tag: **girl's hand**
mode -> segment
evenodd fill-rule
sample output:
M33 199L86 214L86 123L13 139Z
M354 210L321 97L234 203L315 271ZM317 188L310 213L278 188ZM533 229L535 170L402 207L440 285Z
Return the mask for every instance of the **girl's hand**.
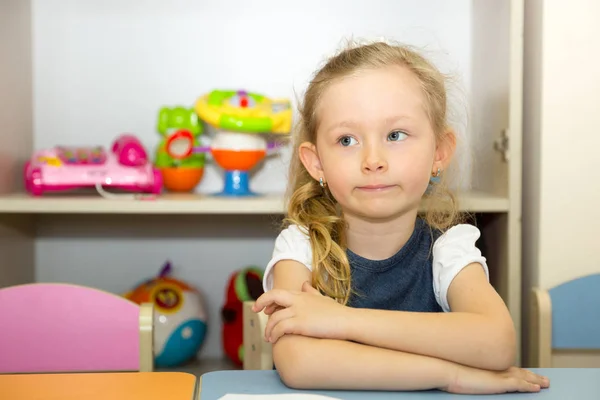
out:
M446 388L441 389L450 393L465 394L495 394L513 392L538 392L543 388L549 387L549 382L548 378L540 376L530 371L516 367L512 367L505 371L491 371L478 369L459 365L457 368L455 378Z
M253 312L259 312L264 309L266 314L270 317L265 329L265 340L274 344L282 336L286 334L293 334L321 338L337 339L344 340L348 317L348 308L328 297L324 296L311 286L309 282L304 282L301 292L274 289L269 291L258 298L253 307Z

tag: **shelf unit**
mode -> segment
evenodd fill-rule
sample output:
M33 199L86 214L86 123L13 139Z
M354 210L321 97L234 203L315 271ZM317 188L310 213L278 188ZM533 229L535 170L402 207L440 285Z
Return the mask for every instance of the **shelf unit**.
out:
M175 194L167 193L150 200L108 199L93 195L51 195L43 197L33 197L23 193L14 193L0 197L0 213L47 214L181 214L189 215L198 214L283 214L285 210L284 200L282 194L267 194L262 196L247 198L233 198L196 194ZM477 191L469 191L459 198L462 210L471 213L480 213L507 212L509 208L509 200L504 197Z
M164 236L153 232L152 241L169 237L188 216L195 222L207 220L223 234L219 239L225 242L242 237L244 229L263 229L256 224L270 224L281 217L285 207L280 193L245 199L227 199L200 194L179 195L167 194L155 200L141 201L105 199L94 195L55 195L33 198L23 194L21 182L22 166L34 148L40 146L36 139L48 142L48 138L37 133L42 127L36 103L49 99L43 90L35 90L35 81L49 91L50 84L39 76L41 60L33 58L32 54L52 55L52 48L34 51L36 40L34 25L44 12L60 12L61 7L46 7L42 1L11 0L0 3L0 25L4 31L0 38L0 53L12 55L0 61L0 103L7 107L0 107L0 249L4 262L0 264L0 287L39 279L36 265L39 261L39 242L41 238L58 246L74 247L79 234L73 227L86 225L86 239L93 241L96 234L99 243L121 229L119 224L134 224L142 237L153 224L166 224ZM482 244L489 264L492 283L507 304L517 328L519 348L521 333L521 189L523 0L463 0L453 5L427 0L433 4L418 4L415 15L429 15L434 8L442 14L431 15L432 20L446 21L448 31L455 31L457 25L448 18L447 10L462 9L470 25L465 31L470 38L468 64L470 91L470 129L474 153L472 189L460 197L463 211L474 214L482 233ZM135 23L145 29L141 18L152 17L167 12L162 6L144 7L145 14L140 17L136 4L92 2L87 6L64 0L71 17L87 7L99 7L86 15L86 30L105 26L121 12L136 17ZM356 14L356 18L345 14L338 17L346 35L366 20L361 14L381 17L382 25L389 24L385 35L403 35L403 30L397 28L396 21L387 19L395 7L408 7L392 1L382 1L379 13L366 1L351 7L339 1L338 6ZM315 18L313 11L318 5L298 2L285 5L270 3L271 11L279 16L300 15ZM232 11L217 3L204 10L213 19L223 12L223 18L231 18ZM288 40L306 40L316 46L323 41L317 28L313 37L299 33ZM213 240L201 225L185 234L200 240ZM185 13L173 12L172 19L200 18L199 9ZM217 316L221 299L211 292L212 315ZM75 233L54 242L55 235L65 226ZM56 104L73 104L73 99L66 96L53 99ZM239 13L263 13L259 10L251 10L240 1ZM104 57L118 59L117 55L106 47ZM132 49L140 58L149 57L141 48ZM221 368L222 362L216 361L205 368ZM68 109L56 106L57 118ZM138 222L128 215L139 215L145 222ZM293 62L294 52L285 54ZM139 62L140 68L153 62ZM214 321L214 331L218 331L218 320ZM107 228L104 220L110 220L111 227ZM217 67L207 64L206 71ZM113 138L107 135L104 139L107 143ZM225 230L233 232L230 236L224 235ZM101 92L100 83L93 88ZM308 45L296 51L307 51ZM210 82L201 87L212 87ZM328 18L325 8L324 21ZM142 40L140 36L130 40Z

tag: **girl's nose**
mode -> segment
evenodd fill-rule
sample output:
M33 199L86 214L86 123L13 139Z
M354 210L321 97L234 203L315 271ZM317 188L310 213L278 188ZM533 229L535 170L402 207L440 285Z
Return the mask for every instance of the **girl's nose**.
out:
M368 151L363 159L363 163L362 168L364 172L382 172L387 170L388 164L387 162L381 153L376 151Z

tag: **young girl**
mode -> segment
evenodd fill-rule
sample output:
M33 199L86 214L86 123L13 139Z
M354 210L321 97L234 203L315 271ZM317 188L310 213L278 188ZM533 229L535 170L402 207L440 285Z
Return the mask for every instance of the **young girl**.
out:
M450 167L457 139L447 122L445 81L440 71L410 48L380 42L347 49L329 60L311 81L304 96L290 171L291 188L286 227L278 237L264 276L265 294L257 300L253 311L270 315L264 337L273 344L274 363L284 383L294 388L419 390L435 388L460 393L495 393L511 391L538 391L549 384L547 379L513 366L515 355L515 330L503 301L489 283L486 261L474 244L480 233L473 225L461 224L455 198L448 189L446 170ZM418 212L420 207L426 208L422 218Z

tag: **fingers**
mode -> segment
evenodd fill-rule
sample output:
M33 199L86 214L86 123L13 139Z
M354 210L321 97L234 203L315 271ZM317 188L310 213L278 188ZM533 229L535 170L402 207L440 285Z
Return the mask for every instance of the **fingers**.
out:
M290 291L274 289L265 293L258 298L255 302L253 306L253 311L258 312L262 311L267 306L274 304L285 307L291 306L293 301L293 295Z
M531 383L536 384L543 388L548 388L549 386L549 380L548 378L534 373L534 372L524 369L523 368L523 372L527 381Z
M530 383L539 385L540 387L545 388L549 387L549 379L546 377L537 374L529 370L522 368L516 367L512 367L506 371L507 375L513 377L524 380Z
M542 376L543 383L541 385L542 388L549 388L550 384L550 381L548 377Z
M267 306L264 311L265 314L269 316L278 311L279 310L283 309L286 307L282 307L275 304L273 304L268 306Z
M284 320L294 317L294 311L290 308L284 308L272 314L269 318L267 323L265 327L265 340L269 342L274 343L277 339L273 340L273 329Z
M506 392L539 392L541 388L539 384L532 383L524 379L513 377L511 378L509 378L509 390Z
M278 339L286 334L302 334L299 319L294 316L293 317L285 319L275 325L271 331L270 338L270 343L275 344Z
M531 371L521 368L513 367L507 371L510 391L527 392L539 392L543 388L549 387L549 378L536 374Z

